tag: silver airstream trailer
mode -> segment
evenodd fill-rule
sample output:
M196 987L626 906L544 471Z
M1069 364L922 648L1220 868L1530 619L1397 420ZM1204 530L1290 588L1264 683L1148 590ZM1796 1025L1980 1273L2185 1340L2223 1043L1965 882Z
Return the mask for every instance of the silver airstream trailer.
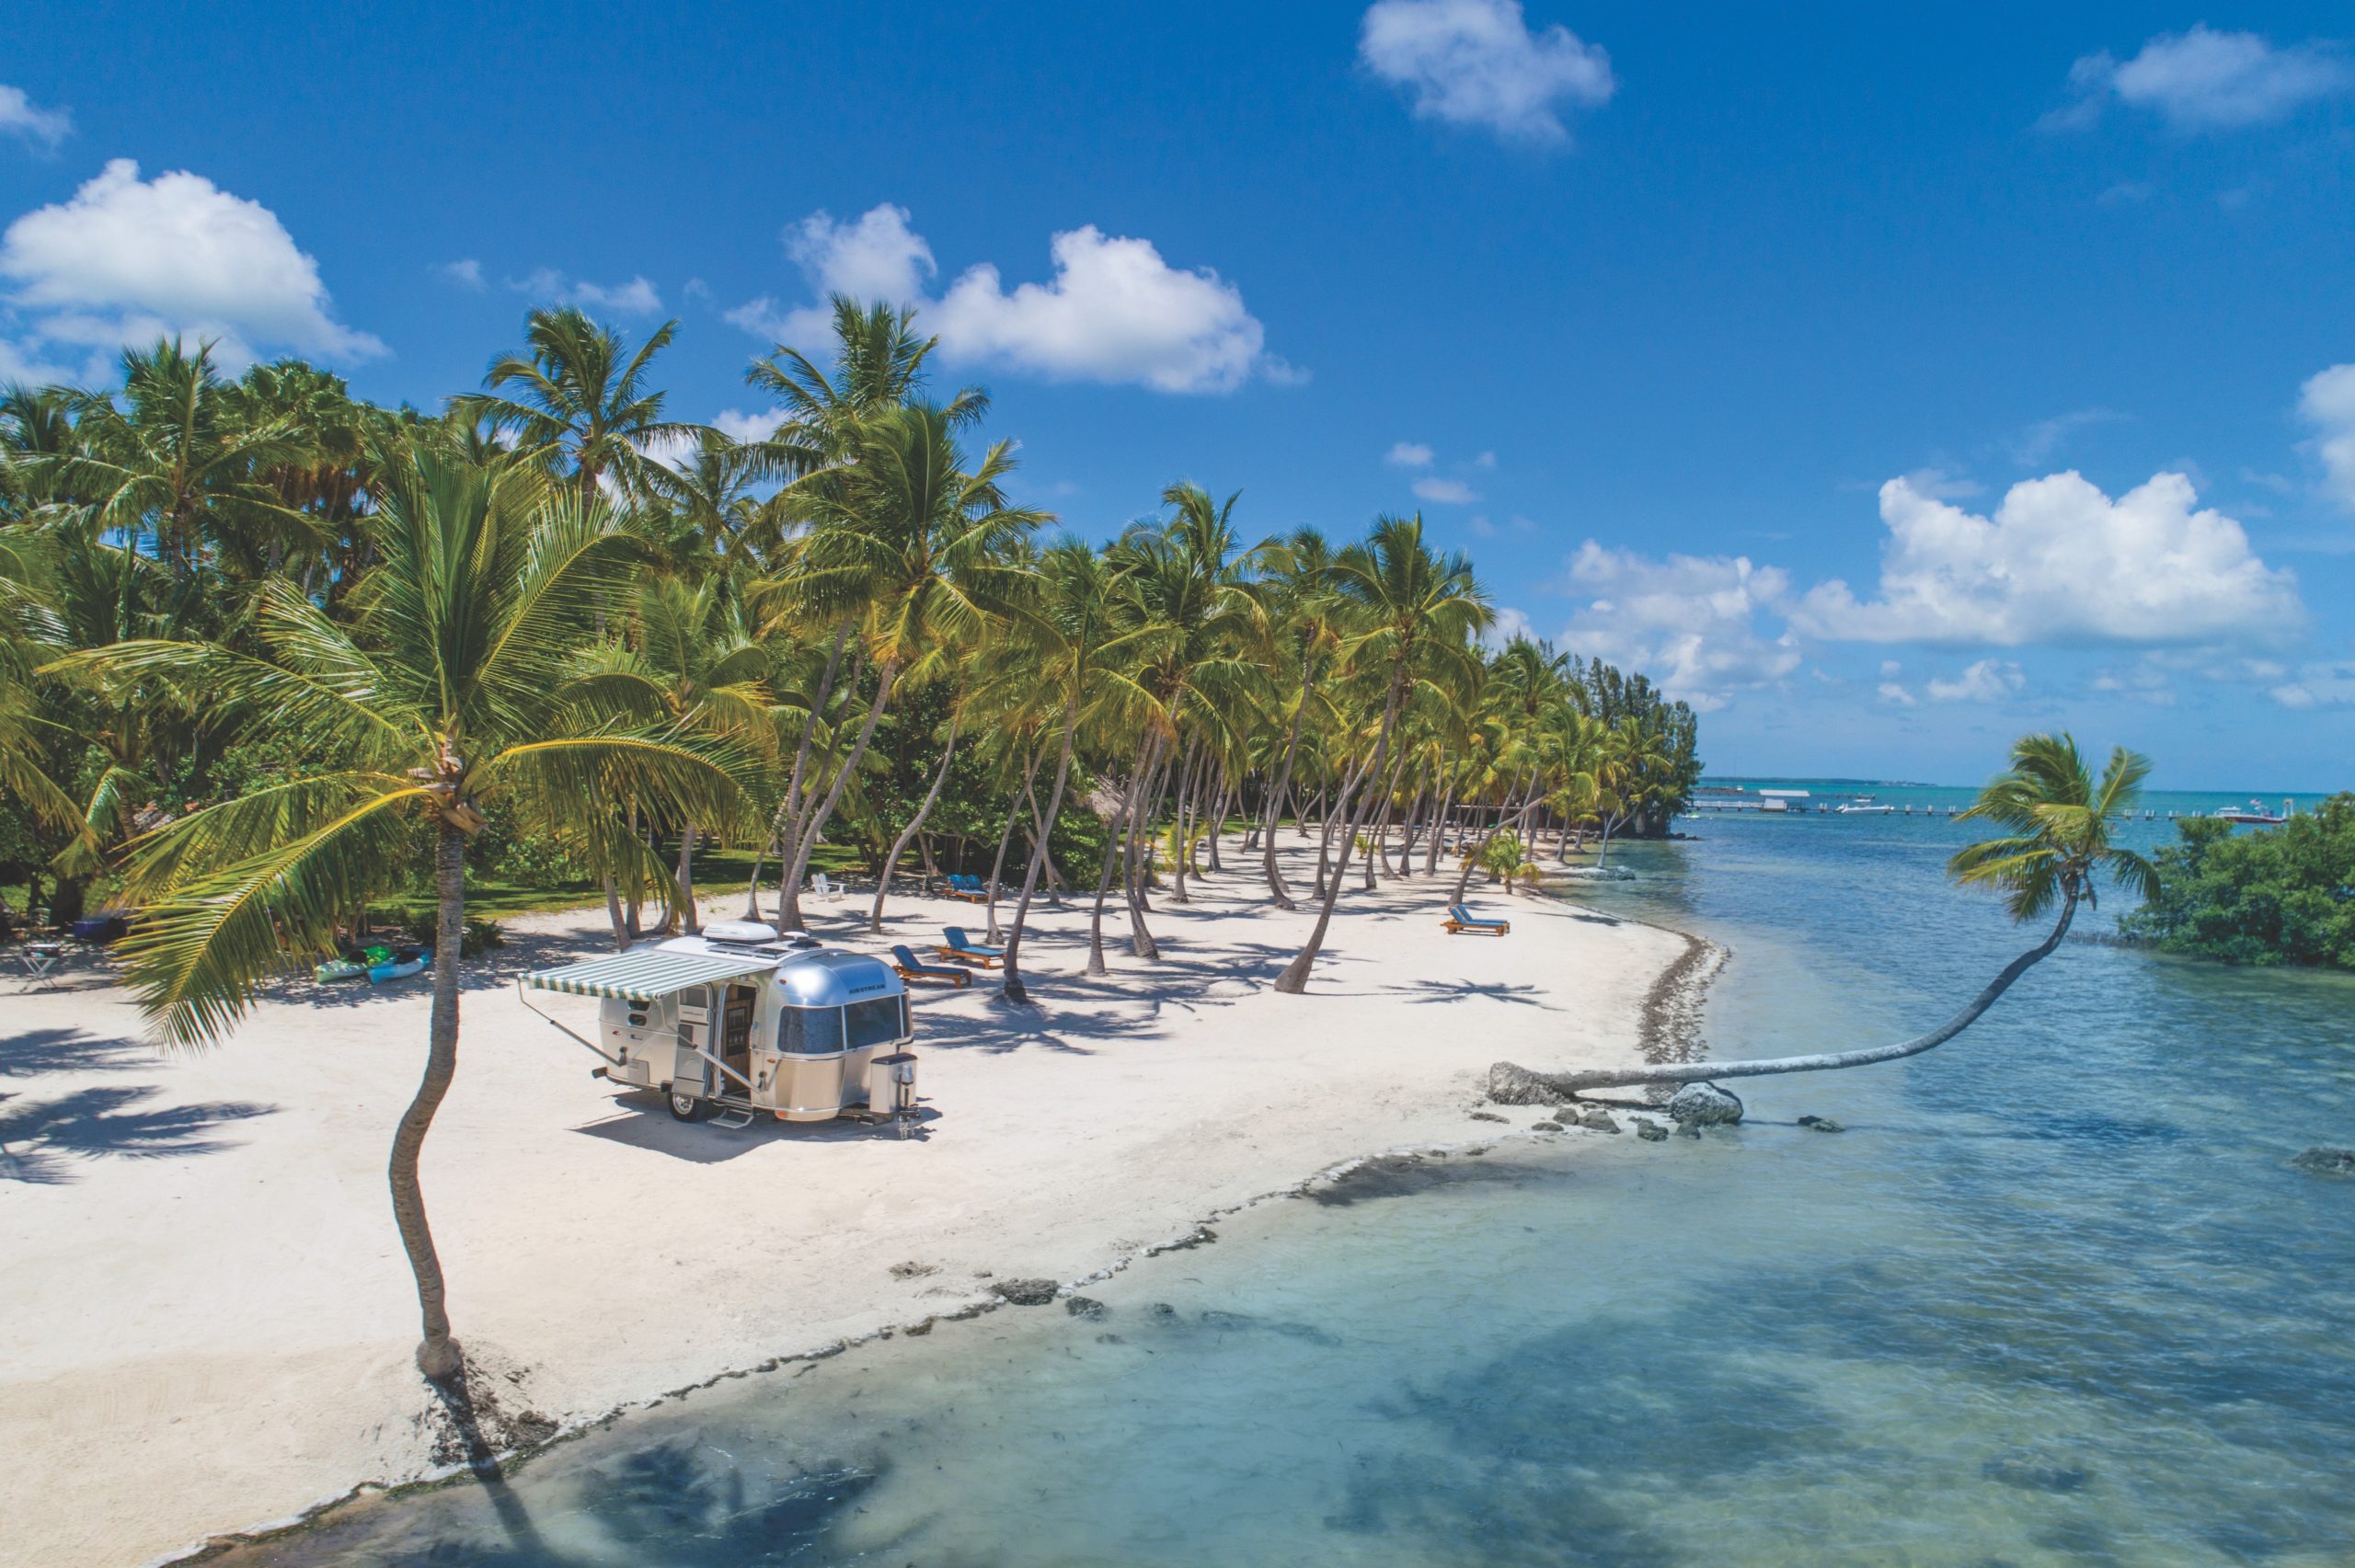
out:
M518 987L601 998L597 1037L592 1041L551 1018L547 1020L604 1059L597 1073L618 1086L659 1092L676 1118L693 1122L716 1114L723 1125L741 1127L760 1114L795 1122L824 1121L845 1114L896 1121L903 1137L914 1107L914 1057L905 1049L914 1034L904 984L890 964L798 936L785 937L757 921L711 923L701 935L659 941L611 956L524 975Z

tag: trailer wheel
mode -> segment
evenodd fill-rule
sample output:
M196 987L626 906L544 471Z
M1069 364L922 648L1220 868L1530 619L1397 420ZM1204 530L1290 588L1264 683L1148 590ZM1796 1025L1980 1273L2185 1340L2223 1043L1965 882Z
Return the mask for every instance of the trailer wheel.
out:
M689 1123L699 1122L710 1114L711 1106L709 1101L675 1091L666 1093L665 1099L672 1116L678 1121Z

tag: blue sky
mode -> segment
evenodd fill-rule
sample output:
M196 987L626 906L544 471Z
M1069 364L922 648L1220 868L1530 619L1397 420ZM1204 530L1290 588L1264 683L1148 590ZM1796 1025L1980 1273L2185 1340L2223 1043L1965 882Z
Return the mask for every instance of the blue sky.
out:
M310 352L373 398L431 403L474 384L533 303L576 298L632 334L680 318L663 374L682 418L756 419L741 368L833 283L920 299L958 380L992 388L993 430L1022 441L1024 495L1104 537L1179 476L1243 491L1246 528L1355 530L1378 512L1421 509L1435 536L1471 553L1516 625L1645 669L1704 709L1704 751L1719 770L1974 780L2021 729L2059 726L2151 751L2170 785L2309 790L2347 781L2355 713L2355 55L2343 6L1985 6L1933 21L1891 6L1695 9L1495 0L1270 6L708 6L675 15L581 6L52 6L18 19L0 78L0 373L86 372L121 338L165 326L224 337L232 353Z

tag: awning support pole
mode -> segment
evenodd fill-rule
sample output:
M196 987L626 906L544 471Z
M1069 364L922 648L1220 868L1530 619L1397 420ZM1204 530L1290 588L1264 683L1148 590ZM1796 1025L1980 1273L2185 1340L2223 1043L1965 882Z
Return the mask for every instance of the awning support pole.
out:
M749 1094L756 1093L754 1086L749 1079L716 1057L700 1047L689 1047L694 1053L718 1069L722 1073L742 1084Z
M524 993L523 983L520 979L517 982L517 994L523 1005L554 1027L612 1065L622 1066L626 1064L626 1057L611 1054L530 1003Z

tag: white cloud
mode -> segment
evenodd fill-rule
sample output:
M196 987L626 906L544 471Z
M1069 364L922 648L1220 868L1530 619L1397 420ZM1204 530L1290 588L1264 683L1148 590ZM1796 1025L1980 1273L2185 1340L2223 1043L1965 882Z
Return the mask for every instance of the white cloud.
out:
M1264 328L1246 309L1239 292L1212 271L1175 269L1143 239L1109 236L1089 225L1052 236L1055 279L1047 285L1028 281L1005 292L995 267L983 262L969 269L950 287L931 314L945 349L955 359L1000 360L1057 379L1139 383L1165 392L1217 392L1234 389L1251 374L1264 347Z
M1798 666L1802 655L1789 633L1772 638L1760 634L1755 622L1760 611L1781 606L1788 596L1788 576L1777 568L1757 567L1744 557L1672 555L1659 561L1631 552L1609 550L1588 539L1570 562L1570 584L1590 598L1560 639L1568 648L1649 674L1668 693L1704 712L1721 707L1732 691L1776 682Z
M848 223L817 212L787 230L786 248L821 298L834 293L918 307L948 361L1004 363L1053 379L1139 383L1170 393L1231 391L1255 373L1278 383L1297 383L1306 373L1264 352L1264 327L1248 312L1238 291L1209 269L1173 269L1148 240L1106 235L1090 223L1051 236L1052 280L1005 287L996 266L983 262L968 269L936 300L926 294L936 267L930 246L911 228L908 211L885 202ZM830 313L818 305L786 310L765 295L726 314L734 325L810 352L821 350L830 331Z
M1908 689L1901 684L1894 681L1883 681L1877 688L1878 693L1883 701L1899 706L1911 707L1918 705L1918 701Z
M2254 32L2222 32L2197 24L2186 33L2154 36L2133 57L2121 63L2106 52L2077 60L2069 76L2078 102L2048 119L2053 124L2090 123L2108 99L2157 113L2173 128L2182 132L2245 127L2284 118L2305 104L2347 91L2355 80L2343 58L2331 47L2315 41L2280 49Z
M2015 485L1990 519L1924 495L1901 477L1880 487L1880 513L1891 534L1884 548L1878 598L1862 601L1838 578L1811 589L1791 616L1798 629L1826 639L2013 647L2031 643L2180 644L2272 640L2295 630L2306 618L2291 573L2271 569L2253 553L2240 523L2213 509L2196 509L2194 486L2182 474L2163 473L2114 500L2073 471Z
M545 303L577 305L590 311L603 310L632 315L653 315L663 309L658 290L644 276L635 276L626 283L610 286L572 279L555 269L540 268L521 280L509 280L508 288Z
M1512 607L1498 607L1492 624L1480 634L1482 643L1492 648L1503 648L1518 638L1535 638L1532 619L1523 612Z
M1496 455L1493 451L1483 451L1472 460L1472 467L1485 471L1493 470L1497 464Z
M2283 706L2302 710L2326 705L2355 705L2355 660L2312 663L2302 668L2293 679L2269 688L2269 696Z
M2355 508L2355 364L2340 364L2319 372L2303 383L2300 414L2316 429L2318 448L2326 467L2327 490L2341 503Z
M63 366L40 359L36 349L0 338L0 388L12 383L38 385L70 383L77 379L74 372ZM104 369L101 365L85 379L97 381Z
M1596 107L1609 100L1616 87L1606 53L1556 23L1532 34L1519 0L1378 0L1363 14L1359 59L1374 75L1408 92L1417 116L1489 129L1505 140L1539 144L1559 144L1568 138L1558 110L1562 106Z
M1978 481L1936 466L1924 466L1902 476L1905 483L1916 492L1941 500L1950 500L1969 498L1983 493L1984 486Z
M1384 462L1393 465L1411 467L1430 466L1434 457L1433 448L1426 444L1402 441L1395 443L1385 455Z
M1469 486L1460 480L1426 475L1414 481L1411 489L1419 498L1431 503L1446 505L1469 505L1478 500L1479 497Z
M115 159L65 201L20 215L0 236L0 276L15 286L7 302L30 317L29 340L106 349L166 335L218 339L225 361L247 361L263 346L287 348L333 360L354 360L385 352L379 339L336 322L316 266L267 208L226 193L195 173L168 172L144 182L134 161Z
M2108 408L2097 406L2067 412L2028 425L2010 444L2013 457L2023 466L2032 468L2044 464L2080 429L2123 419L2125 416Z
M44 109L35 105L22 88L0 83L0 131L10 133L53 152L73 131L70 113L63 109Z
M767 439L783 423L784 416L780 411L769 410L749 413L729 408L718 414L709 421L712 426L740 443L748 443Z
M2016 693L2025 686L2025 678L2018 664L1989 658L1972 663L1953 680L1931 679L1925 689L1934 701L1994 703Z
M487 286L480 263L477 259L467 258L442 264L435 269L442 277L457 286L478 292Z

